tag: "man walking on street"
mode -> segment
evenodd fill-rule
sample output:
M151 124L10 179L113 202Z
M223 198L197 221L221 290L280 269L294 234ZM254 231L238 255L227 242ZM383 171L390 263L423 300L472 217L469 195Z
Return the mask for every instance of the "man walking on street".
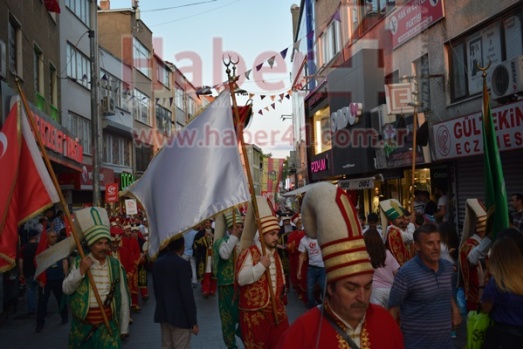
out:
M452 295L452 283L453 265L448 261L440 258L440 234L436 225L432 224L427 224L419 227L414 234L414 238L417 255L401 267L396 275L391 289L388 307L389 311L394 318L399 318L405 341L405 349L431 348L438 349L453 349L450 332L461 323L461 315ZM431 327L424 331L420 329L420 324Z
M251 244L243 250L238 258L237 265L239 272L237 277L240 288L239 308L240 312L240 326L242 333L242 338L246 349L267 349L274 348L278 339L288 327L288 320L283 300L285 288L285 279L282 264L276 249L278 242L278 234L280 227L267 198L258 196L256 197L259 213L261 230L259 234L259 239L253 238L257 226L254 219L253 205L249 205L242 241L242 247L246 243Z
M118 260L108 255L111 238L108 215L105 209L97 207L81 209L75 213L76 219L80 228L84 233L84 237L91 251L84 259L77 257L68 276L63 283L63 291L70 296L73 319L69 339L69 347L74 349L81 348L121 348L121 336L126 337L129 332L129 295L125 271ZM103 305L100 307L94 295L94 291L87 276L87 270L90 270ZM102 312L107 315L110 331L104 323Z
M34 277L36 269L34 263L35 255L37 250L38 244L37 240L39 236L38 230L34 229L28 231L28 243L21 248L19 262L19 273L25 284L26 288L26 299L28 315L34 315L36 312L38 282L36 281Z
M236 269L235 263L240 252L240 240L243 229L243 224L240 213L236 208L224 212L226 214L221 214L216 218L215 235L215 240L213 248L214 263L218 289L218 300L223 339L227 348L237 348L235 335L241 336L239 325L239 316L238 301L234 284Z
M519 193L516 193L512 195L511 199L511 203L512 207L514 210L512 214L513 223L515 227L515 228L519 230L519 232L523 234L523 194Z
M316 239L312 239L305 235L301 240L298 249L300 253L299 258L299 262L297 276L300 280L302 273L302 267L305 261L308 260L307 279L307 308L310 309L317 305L315 295L316 286L319 286L321 298L324 294L326 275L325 268L320 247Z
M152 269L154 294L156 299L156 305L154 317L154 322L161 324L162 349L186 349L190 348L191 333L196 335L199 331L197 320L196 306L193 291L191 285L191 270L189 262L185 261L181 256L184 250L184 239L182 235L173 239L154 264Z

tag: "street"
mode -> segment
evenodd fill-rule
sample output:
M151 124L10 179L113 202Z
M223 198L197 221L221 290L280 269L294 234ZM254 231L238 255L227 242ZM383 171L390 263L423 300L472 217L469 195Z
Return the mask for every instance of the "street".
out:
M68 344L68 336L70 324L61 325L56 300L52 296L48 306L48 313L45 326L41 333L35 333L36 320L34 315L29 317L25 315L25 301L21 301L17 313L9 316L6 322L0 324L0 342L3 348L33 349L37 347L41 349L52 348L66 348ZM191 338L191 349L204 349L211 348L222 349L226 348L222 340L220 319L218 311L217 296L204 299L199 288L194 289L197 308L200 331L198 335ZM127 349L160 348L161 344L159 324L154 324L154 311L155 301L153 295L150 300L142 306L141 312L131 314L134 321L130 328L130 336L121 347ZM291 323L306 310L305 305L298 299L292 290L288 297L287 312ZM458 334L458 338L454 340L456 349L464 349L466 342L466 328L463 323ZM239 348L244 348L239 338L237 342ZM149 283L150 294L152 295L152 282ZM423 327L419 331L431 330Z

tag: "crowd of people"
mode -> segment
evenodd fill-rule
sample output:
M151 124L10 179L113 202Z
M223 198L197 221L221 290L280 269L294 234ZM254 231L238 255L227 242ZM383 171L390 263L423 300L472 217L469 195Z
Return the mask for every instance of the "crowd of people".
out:
M223 341L227 348L237 348L240 340L246 348L454 348L452 341L465 313L457 304L457 288L464 290L466 311L482 311L489 314L494 324L486 331L485 348L523 348L523 277L519 270L523 261L523 195L514 193L510 201L514 210L511 227L498 233L493 245L487 225L487 213L478 199L467 199L465 220L460 243L453 224L449 222L449 202L444 189L439 188L438 204L426 199L424 192L417 192L412 215L395 199L380 200L380 216L372 212L365 218L360 216L345 191L328 183L318 183L304 195L300 212L276 212L266 197L256 197L256 205L250 205L245 214L234 208L221 213L184 233L174 236L162 249L154 261L147 258L147 219L130 221L124 217L109 217L103 208L88 208L75 212L75 219L82 231L87 248L85 257L73 256L57 261L35 280L34 256L67 236L69 230L62 212L44 214L38 226L27 233L27 242L20 251L19 269L25 281L28 313L36 313L36 333L44 329L47 302L52 292L60 305L62 325L68 323L71 311L70 348L94 347L92 343L102 343L104 348L118 348L128 336L132 313L140 311L141 304L147 301L147 273L151 272L156 303L154 321L161 325L162 348L190 348L191 335L199 332L194 292L202 292L204 299L217 295ZM298 297L309 310L290 325L286 312L287 297ZM420 323L430 330L420 331Z

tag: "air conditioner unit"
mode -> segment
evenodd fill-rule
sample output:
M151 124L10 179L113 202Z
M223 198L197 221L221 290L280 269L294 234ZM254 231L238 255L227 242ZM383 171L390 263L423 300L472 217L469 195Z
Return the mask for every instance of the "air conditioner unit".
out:
M7 62L6 49L6 45L4 41L0 40L0 78L8 79L7 78Z
M501 99L505 97L509 97L517 94L523 92L523 56L516 56L501 63L492 69L491 78L491 94L493 99Z
M102 114L106 115L110 115L115 113L115 106L114 99L108 96L104 96L102 100Z

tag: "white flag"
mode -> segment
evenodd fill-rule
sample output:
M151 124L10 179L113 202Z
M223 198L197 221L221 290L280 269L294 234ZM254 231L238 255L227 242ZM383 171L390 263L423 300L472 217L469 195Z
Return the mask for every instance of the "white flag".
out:
M185 231L202 221L226 209L250 200L250 196L238 149L238 145L233 123L229 91L223 91L213 103L174 137L170 144L165 144L162 149L151 162L143 176L128 189L142 204L146 211L149 223L149 256L155 255L166 240L175 235Z

